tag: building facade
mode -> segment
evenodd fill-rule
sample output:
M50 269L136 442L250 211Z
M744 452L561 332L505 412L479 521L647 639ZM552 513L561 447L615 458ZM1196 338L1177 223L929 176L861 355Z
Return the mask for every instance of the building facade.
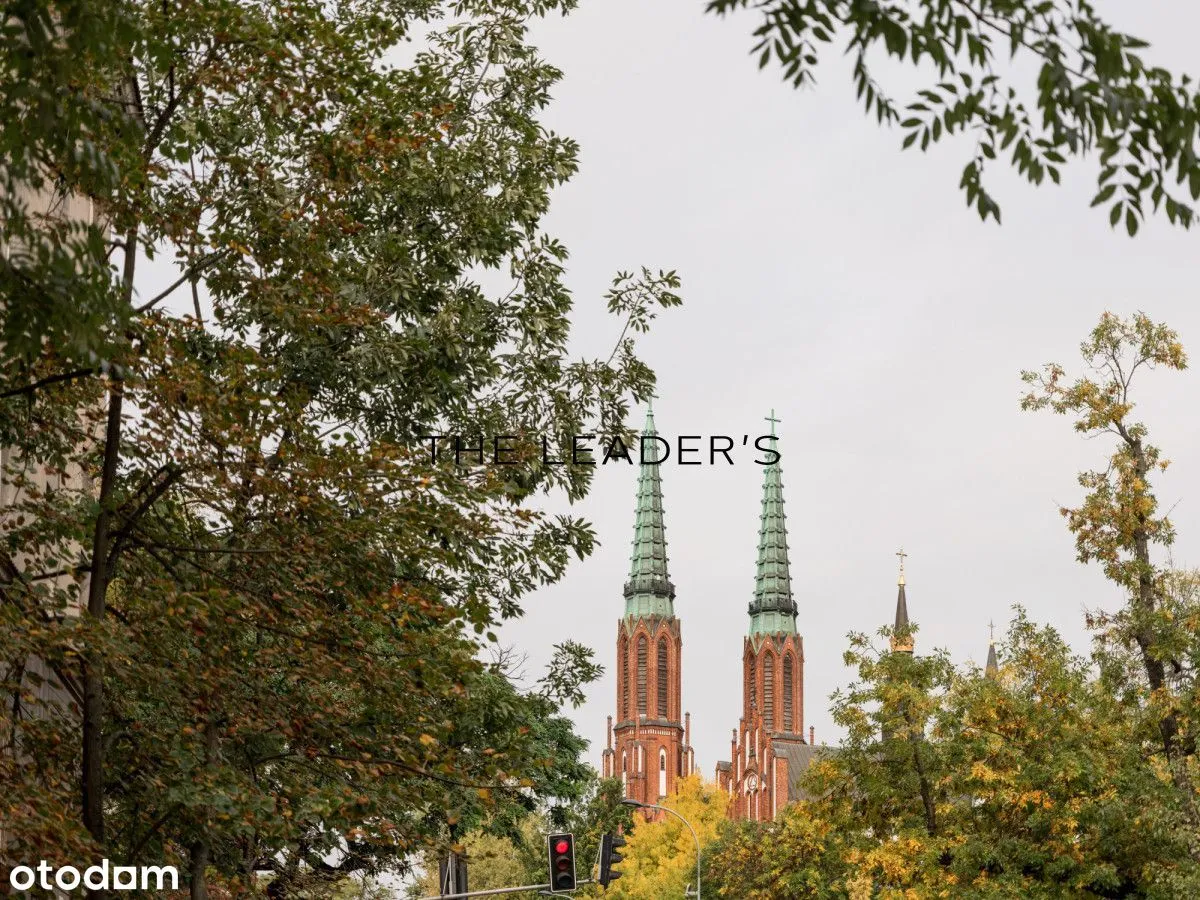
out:
M651 461L640 465L630 577L624 588L625 610L616 628L616 716L608 718L606 749L603 754L603 775L622 779L625 797L652 804L674 791L678 780L694 772L694 757L690 742L690 716L683 711L681 693L682 638L680 621L674 612L675 589L669 578L660 465ZM648 411L643 437L656 437L652 408Z
M804 730L804 641L797 628L798 608L792 591L781 466L778 461L765 467L759 529L754 597L749 606L749 626L742 645L742 713L732 733L730 759L716 763L716 785L729 796L728 811L731 818L771 821L787 803L801 796L797 780L818 752L811 727L806 740ZM772 414L772 444L776 439Z

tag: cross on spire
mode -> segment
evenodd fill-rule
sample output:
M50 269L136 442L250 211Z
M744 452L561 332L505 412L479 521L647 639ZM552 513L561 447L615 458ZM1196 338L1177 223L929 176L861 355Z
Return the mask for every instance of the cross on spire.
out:
M904 561L908 554L902 549L902 548L894 554L899 557L900 563L898 584L904 585L905 581L905 576Z
M772 408L769 416L765 420L771 423L771 436L775 438L775 425L782 421L776 418L774 409Z
M989 643L994 644L994 622L989 619Z

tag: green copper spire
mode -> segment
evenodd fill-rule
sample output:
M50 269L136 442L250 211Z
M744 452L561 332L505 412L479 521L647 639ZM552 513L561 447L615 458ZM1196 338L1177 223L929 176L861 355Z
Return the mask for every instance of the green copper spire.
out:
M660 466L652 463L641 464L638 482L635 532L633 541L630 578L624 588L626 619L650 616L670 617L674 615L673 604L675 589L668 576ZM656 433L651 402L648 408L643 437L653 437ZM662 452L658 442L647 442L645 455L647 459L656 460Z
M754 602L749 605L751 635L788 633L795 634L797 609L792 595L780 465L776 462L765 467ZM772 449L775 445L775 425L778 421L772 411L770 416Z

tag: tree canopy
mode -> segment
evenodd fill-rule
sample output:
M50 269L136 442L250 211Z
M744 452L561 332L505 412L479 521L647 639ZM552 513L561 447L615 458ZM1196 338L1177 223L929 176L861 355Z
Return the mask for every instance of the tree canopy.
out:
M598 671L586 649L565 643L543 686L519 690L486 658L496 625L595 543L586 521L534 512L527 501L538 491L587 492L590 470L543 465L537 436L622 431L629 400L646 398L654 379L633 348L659 309L679 303L674 272L619 272L604 301L614 315L611 355L577 360L567 352L573 299L562 280L566 248L541 227L552 190L576 172L578 147L540 122L558 73L527 40L530 18L571 9L574 3L366 0L338 4L212 0L189 4L45 2L10 5L1 31L0 234L8 251L0 262L0 443L9 461L0 561L1 733L6 851L16 858L177 861L201 898L214 878L230 891L248 891L256 872L273 871L277 892L296 878L398 869L426 844L583 788L582 745L560 713ZM430 460L425 434L519 435L511 467ZM171 284L153 282L150 258L174 265Z
M959 186L982 219L1001 220L1000 204L984 185L987 168L1009 154L1007 163L1031 184L1058 183L1068 158L1096 158L1100 167L1092 206L1107 206L1110 223L1134 235L1148 215L1162 212L1172 224L1190 227L1200 195L1200 161L1197 156L1200 92L1193 78L1151 64L1149 43L1110 25L1089 0L898 0L868 3L839 0L709 0L707 10L722 14L751 6L761 14L753 49L762 68L774 60L795 87L811 85L823 54L839 44L853 60L852 76L858 99L880 124L903 129L902 146L922 149L961 133L969 149ZM910 100L897 99L874 74L881 56L916 68L924 84Z

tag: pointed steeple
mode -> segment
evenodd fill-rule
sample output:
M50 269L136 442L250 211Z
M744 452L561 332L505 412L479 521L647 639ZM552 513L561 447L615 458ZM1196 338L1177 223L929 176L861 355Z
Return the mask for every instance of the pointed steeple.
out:
M909 624L905 587L906 583L904 568L904 560L907 555L902 549L895 554L900 558L900 568L898 580L898 591L894 627L894 633L891 639L891 649L895 652L913 653L913 641L911 635L899 635L903 631L907 631Z
M994 625L989 622L989 631L990 633L988 655L985 670L985 677L992 679L997 678L999 673L998 660L995 648L994 639Z
M660 465L648 461L640 466L636 504L635 531L632 546L630 578L623 589L626 602L625 617L632 618L655 615L665 617L673 616L674 587L668 576ZM643 438L657 436L651 402L648 406ZM659 459L660 447L656 441L646 442L645 459L652 460Z
M797 609L791 587L781 469L777 461L764 468L763 496L761 511L754 601L749 606L751 635L788 633L795 634ZM768 420L771 424L771 448L775 448L775 425L778 421L772 411Z

